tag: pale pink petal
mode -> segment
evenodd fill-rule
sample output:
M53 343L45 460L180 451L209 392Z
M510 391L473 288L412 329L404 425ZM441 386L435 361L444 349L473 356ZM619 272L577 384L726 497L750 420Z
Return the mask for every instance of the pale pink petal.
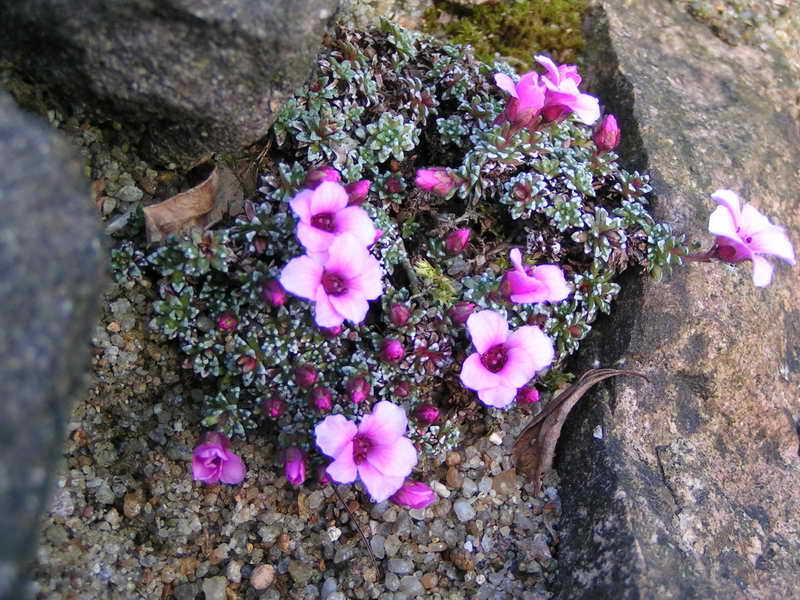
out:
M537 112L544 106L547 87L539 81L539 76L535 73L531 72L522 77L517 87L520 101L519 110L531 109Z
M479 399L485 404L497 408L504 408L513 402L517 391L516 389L502 386L496 386L498 387L488 388L478 392Z
M577 66L573 65L559 65L558 69L560 81L570 79L575 82L576 86L580 84L582 80L580 76L577 71Z
M316 297L318 288L321 289L322 266L312 258L308 256L302 256L290 260L283 269L280 276L280 283L284 289L295 295L312 300Z
M495 386L500 384L500 378L494 373L488 370L481 362L481 355L477 352L470 355L463 363L460 378L463 385L468 389L477 390Z
M495 345L502 344L508 336L508 325L506 319L500 314L491 310L484 310L473 314L467 319L467 325L472 341L478 352L483 353Z
M319 286L315 299L315 321L318 326L323 327L334 327L342 324L345 317L338 313L330 301L330 297L325 292L323 287Z
M510 259L512 263L517 271L521 271L521 273L525 273L524 266L522 262L522 258L521 251L517 248L512 248L509 254Z
M555 302L563 300L569 295L570 291L565 279L563 271L559 266L555 265L544 264L536 267L532 272L532 276L546 285L548 291L546 301Z
M726 189L719 189L712 194L711 198L730 211L734 221L736 223L741 213L740 208L740 200L738 195L734 191Z
M348 280L348 285L357 290L368 300L372 300L377 298L383 293L382 280L382 271L380 267L380 263L373 257L369 256L366 262L364 271L357 276Z
M350 233L346 232L336 236L328 249L328 259L325 264L325 270L333 272L345 278L351 278L360 275L367 267L368 260L371 256L365 245L361 243Z
M352 442L348 442L341 453L337 457L327 468L326 471L335 482L342 483L351 483L356 479L357 473L357 466L353 459L353 446Z
M739 241L739 237L737 231L737 224L731 211L725 206L719 206L710 214L708 228L710 233Z
M417 452L412 442L407 437L401 437L391 444L379 444L372 447L367 456L367 462L385 475L401 477L407 477L417 463Z
M579 94L573 101L570 106L579 121L585 124L590 125L597 121L600 117L599 100L595 97L588 94Z
M348 420L342 415L329 415L322 421L315 426L315 436L316 444L324 454L334 458L340 455L347 444L350 443L357 433L358 428L355 423ZM352 448L349 454L352 455Z
M227 452L227 459L223 462L220 474L220 479L223 483L230 484L239 484L244 480L246 473L246 469L244 464L240 457L230 452Z
M532 378L536 371L533 358L526 350L518 347L507 349L507 359L502 369L495 374L501 379L503 386L515 388L523 387Z
M740 228L741 226L740 236L744 237L745 233L752 235L760 231L774 227L770 222L769 219L748 203L742 208L739 223Z
M371 413L364 416L358 428L358 433L367 437L377 444L391 444L404 435L407 427L407 418L404 410L398 406L388 401L381 401L374 405Z
M518 98L516 87L513 81L510 76L504 73L496 73L494 76L495 83L500 89L508 93L513 97Z
M339 296L326 296L330 303L338 314L355 324L361 323L365 318L369 308L368 302L358 290L351 290Z
M338 183L330 181L324 181L313 191L310 202L310 211L312 215L316 215L326 213L335 213L347 206L349 200L349 196L343 186Z
M509 294L510 300L514 303L519 304L538 303L546 301L549 299L549 289L543 284L534 283L529 280L524 284L530 291ZM512 289L519 289L520 286L512 286Z
M307 251L317 253L327 251L335 238L334 234L312 226L300 221L297 226L297 238Z
M536 372L540 371L551 364L555 355L553 344L549 337L538 327L534 326L524 326L511 333L505 345L508 349L515 348L520 348L527 352L533 360L533 364Z
M378 503L386 500L401 488L405 480L405 477L400 477L385 475L379 471L367 462L362 462L358 467L358 473L364 486L371 497L372 501Z
M542 55L538 55L534 57L536 61L545 68L547 72L547 76L553 83L557 85L560 81L560 74L557 67L549 57Z
M306 223L310 223L311 215L312 217L310 204L311 198L313 192L310 190L304 190L294 197L289 203L292 209L302 222Z
M795 255L791 243L783 230L774 226L769 229L764 229L753 234L751 242L749 245L753 251L776 256L794 265L795 263Z
M352 206L337 212L334 216L334 224L336 232L340 234L344 232L348 232L352 234L365 246L372 244L375 240L376 231L372 221L364 209L356 206Z
M752 257L753 273L753 282L756 287L765 287L771 282L773 267L766 259L760 256L755 255Z

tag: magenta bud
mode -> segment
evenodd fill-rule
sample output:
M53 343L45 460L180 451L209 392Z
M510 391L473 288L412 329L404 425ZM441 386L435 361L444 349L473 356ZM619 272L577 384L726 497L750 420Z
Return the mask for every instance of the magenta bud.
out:
M261 292L263 300L274 307L279 307L284 305L286 301L286 292L280 283L276 280L269 280L264 285Z
M399 179L392 177L385 182L385 187L388 192L394 194L398 194L402 192L403 188L401 183Z
M455 324L464 324L477 306L473 303L467 302L459 302L449 309L448 314Z
M318 468L317 475L317 480L320 485L327 485L331 483L331 479L328 473L327 474L327 469L329 465L325 464L326 465L322 465Z
M349 397L354 404L359 404L369 397L371 389L369 382L363 377L359 376L350 380L347 385L347 389Z
M609 114L605 116L598 128L594 131L593 138L599 152L608 152L616 148L620 141L621 133L618 127L617 122L614 116Z
M415 184L421 189L432 192L440 196L447 197L460 182L460 178L451 174L447 168L441 167L433 167L428 169L418 169L416 173Z
M285 410L286 406L283 400L276 394L263 401L263 408L267 416L274 420L278 420Z
M402 360L405 355L405 351L403 345L399 340L391 338L386 338L382 341L381 348L381 358L387 362L393 363Z
M411 392L411 383L406 380L399 380L394 386L394 394L400 397L404 398L409 396Z
M419 405L414 409L413 414L414 419L422 426L428 426L435 422L439 415L439 411L437 407L429 403L424 403Z
M329 181L338 183L341 179L339 172L334 168L330 166L320 166L310 170L307 175L304 183L304 187L312 190L319 186L322 182Z
M448 253L452 255L460 254L466 247L470 239L471 231L468 227L451 232L446 238L445 243L445 248Z
M303 452L300 448L294 446L287 449L284 466L284 472L287 479L290 484L298 487L304 483L306 476L305 456Z
M400 506L412 509L423 509L436 501L437 497L436 493L428 486L424 483L407 480L399 490L389 498L391 502Z
M410 317L410 310L405 306L401 304L394 304L390 307L389 314L389 319L392 324L397 327L402 327L407 323Z
M219 330L226 331L231 331L235 329L238 324L238 320L234 314L230 311L226 311L219 316L217 320L217 326Z
M518 389L516 396L516 400L517 404L522 405L533 404L539 401L539 391L533 386L525 386Z
M360 180L360 181L346 185L345 188L349 198L348 202L348 206L361 206L366 200L369 190L371 186L371 182L367 180Z
M294 375L296 383L301 387L307 388L313 385L317 379L317 373L313 366L308 364L298 366L294 370Z
M338 337L342 331L343 327L341 325L337 325L329 328L325 328L321 327L320 330L321 335L326 338L331 339Z
M316 409L324 412L329 411L332 407L332 393L330 389L319 386L311 390L310 398L313 405Z

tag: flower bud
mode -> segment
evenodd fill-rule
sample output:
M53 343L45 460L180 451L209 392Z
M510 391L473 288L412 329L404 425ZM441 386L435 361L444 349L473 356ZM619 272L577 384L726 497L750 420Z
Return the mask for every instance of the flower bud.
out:
M405 351L403 345L399 340L391 338L386 338L382 341L381 348L381 357L384 361L392 363L399 362L405 355Z
M447 197L460 182L460 180L457 176L450 174L448 169L443 167L433 167L428 169L418 169L416 173L415 183L421 189L432 192L440 196Z
M275 307L279 307L284 305L286 301L286 292L280 283L276 280L268 280L262 288L261 294L264 301Z
M394 395L404 398L409 396L411 391L411 383L406 380L401 380L394 384Z
M412 509L423 509L436 501L437 497L436 493L428 486L424 483L407 480L399 490L389 498L391 502L400 506Z
M347 389L349 397L353 403L358 404L368 398L371 390L371 387L368 381L362 376L357 376L349 381L347 385Z
M332 394L331 390L325 387L318 386L311 390L310 398L312 405L318 410L326 412L332 409Z
M600 125L595 131L593 135L593 139L599 152L608 152L616 148L620 140L621 134L614 116L609 114L605 116Z
M392 194L400 194L403 190L403 186L399 179L393 177L386 180L385 185L386 191Z
M317 471L317 478L318 484L322 486L327 485L332 482L330 476L327 472L328 464L324 464L319 467Z
M348 206L361 206L366 200L369 190L371 186L371 182L367 180L360 180L360 181L346 185L345 189L349 197Z
M257 362L255 358L246 355L243 355L237 360L237 364L241 367L243 373L247 373L252 371L257 367Z
M312 190L319 186L322 182L329 181L336 182L338 183L341 179L339 172L334 168L330 166L320 166L310 170L307 175L304 183L304 187Z
M389 314L389 319L392 324L397 327L402 327L407 323L410 317L410 310L405 306L401 304L394 304L390 307Z
M268 398L263 403L263 408L267 416L274 420L276 420L282 415L285 410L286 406L283 400L276 394Z
M230 311L225 311L218 317L217 322L217 326L219 330L226 331L231 331L235 329L238 324L238 320L234 314Z
M445 249L449 254L454 255L460 254L466 247L470 239L471 231L468 227L451 232L446 238L445 243Z
M337 337L341 332L343 328L341 325L331 327L327 328L321 327L320 332L322 336L328 339L332 339Z
M477 306L473 303L461 301L457 303L449 309L448 314L455 324L464 324Z
M301 387L307 388L313 385L317 379L317 373L314 367L309 364L305 364L299 366L294 369L294 375L296 383Z
M439 411L437 407L429 403L424 403L417 406L413 412L413 416L420 426L426 427L434 423L439 416Z
M518 389L516 396L516 404L523 405L533 404L539 401L539 391L533 386L525 386Z
M287 449L284 467L284 472L287 479L290 484L296 486L302 485L306 477L306 473L305 456L302 450L294 446Z

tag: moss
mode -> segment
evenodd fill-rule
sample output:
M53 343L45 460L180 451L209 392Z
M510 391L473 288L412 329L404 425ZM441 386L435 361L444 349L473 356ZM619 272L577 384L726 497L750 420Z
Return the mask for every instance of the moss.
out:
M467 7L448 0L434 0L434 6L423 15L422 31L445 38L455 43L471 45L475 50L476 58L490 63L499 56L508 62L519 72L531 71L533 54L544 53L563 63L575 63L584 45L581 27L582 17L588 5L587 0L534 0L489 2L473 7Z

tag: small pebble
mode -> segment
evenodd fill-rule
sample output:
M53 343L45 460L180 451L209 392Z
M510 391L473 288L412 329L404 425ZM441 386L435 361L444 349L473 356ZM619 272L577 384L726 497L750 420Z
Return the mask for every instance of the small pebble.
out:
M431 489L439 496L443 498L448 498L451 494L450 490L444 485L441 482L433 480L430 484Z
M229 563L226 569L226 575L229 581L233 583L237 584L241 582L242 575L241 571L242 567L242 563L239 561L233 560L229 562Z
M453 503L453 510L460 522L466 522L475 518L476 512L466 499L460 498Z
M448 470L446 476L446 481L448 486L452 489L456 489L460 488L464 480L464 476L455 466L451 466Z
M264 590L272 584L275 578L275 570L273 566L269 564L261 564L256 566L251 575L250 583L253 588L257 590Z
M407 559L403 559L393 558L388 561L388 567L389 571L399 575L406 575L412 573L414 569L414 565L413 562Z
M465 478L462 484L461 489L461 493L465 498L469 498L477 493L478 487L474 481L469 478Z
M421 577L420 581L422 585L426 590L430 590L436 587L438 583L438 574L431 572L425 574Z
M227 579L223 576L215 576L203 580L202 588L205 595L205 600L226 600Z

